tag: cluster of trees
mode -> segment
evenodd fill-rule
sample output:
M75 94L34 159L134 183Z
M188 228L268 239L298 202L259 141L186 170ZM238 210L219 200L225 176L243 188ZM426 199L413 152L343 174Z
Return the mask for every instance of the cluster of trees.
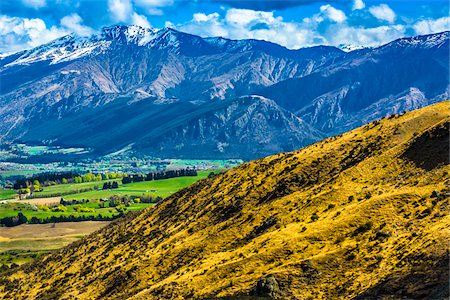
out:
M86 207L79 204L75 204L77 205L73 205L75 206L73 207L75 211L79 213L84 212L95 212L95 208L90 207Z
M71 172L65 173L43 173L29 178L21 177L17 179L13 185L13 189L19 190L22 194L29 193L35 191L41 191L43 186L48 186L58 184L76 183L91 182L99 181L111 179L120 179L129 175L126 173L117 173L113 172L105 173L87 173L83 175L76 174Z
M136 174L124 177L123 178L121 183L126 184L134 182L138 182L155 180L166 179L185 176L197 176L197 172L195 168L191 169L187 168L189 169L172 170L159 172L153 172L146 174Z
M28 222L28 220L26 216L21 212L19 212L17 216L8 217L0 218L0 225L4 226L9 227L20 225Z
M74 205L78 204L82 204L89 203L89 199L85 200L87 199L77 200L66 200L62 198L60 200L60 204L64 206Z
M95 174L91 173L87 173L81 176L76 176L73 178L73 182L76 183L89 182L106 180L111 179L119 179L128 176L128 174L126 173L117 173L112 172L108 173L99 173Z
M62 215L60 216L53 216L46 218L38 218L33 216L28 222L30 224L45 224L49 223L70 222L95 221L110 221L115 219L121 216L121 214L109 216L104 216L100 214L96 215L94 215L88 216L84 215L78 216L71 215L67 216Z
M54 193L42 195L31 195L27 196L27 199L40 198L44 198L59 197L63 196L91 191L95 188L89 187L88 188L84 188L80 189L67 191L63 192Z
M29 194L31 195L35 192L43 191L42 190L41 185L39 181L38 180L34 180L34 181L27 182L24 184L28 184L26 186L18 189L19 198L21 199L21 195L25 194Z
M103 184L103 188L101 189L105 190L110 189L115 189L119 188L118 183L117 181L113 181L112 183L110 182L106 182Z
M116 195L114 195L109 198L109 207L116 207L123 204L124 206L129 207L132 200L133 199L127 196L122 196L120 197Z
M29 187L39 181L39 185L46 186L53 185L57 183L61 183L65 179L66 181L79 175L71 172L60 173L50 172L46 172L48 173L43 173L33 176L29 178L21 177L17 179L13 185L13 188L17 190Z
M160 196L155 197L151 195L146 195L138 198L135 198L132 200L136 203L157 203L162 200L164 199Z
M88 216L84 215L77 216L71 215L67 216L63 215L57 216L53 216L45 218L39 218L34 216L29 219L22 213L20 211L17 216L0 218L0 226L12 227L27 223L30 224L45 224L49 223L70 222L93 221L110 221L122 216L125 209L118 210L119 214L110 216L105 216L100 214ZM84 209L93 210L92 208L80 207Z

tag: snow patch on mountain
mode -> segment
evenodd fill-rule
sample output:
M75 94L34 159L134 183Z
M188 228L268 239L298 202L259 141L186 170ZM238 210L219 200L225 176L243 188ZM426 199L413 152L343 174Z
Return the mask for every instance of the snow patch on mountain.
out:
M421 48L425 48L425 49L434 47L439 48L449 41L450 35L450 31L446 31L440 33L403 38L394 41L386 45L379 47L383 48L395 46L402 47L412 47L410 46Z
M72 34L49 43L30 50L24 51L20 53L21 55L15 60L4 67L9 67L17 65L27 65L41 61L50 61L50 64L55 64L74 60L93 53L98 53L108 48L111 43L110 41L98 40L99 41L77 37Z
M368 49L371 47L368 47L360 45L342 44L341 44L336 48L338 48L345 52L350 52L358 50Z

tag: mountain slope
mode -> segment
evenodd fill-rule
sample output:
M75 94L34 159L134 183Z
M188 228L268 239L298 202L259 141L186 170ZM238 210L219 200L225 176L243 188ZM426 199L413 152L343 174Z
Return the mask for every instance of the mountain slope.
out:
M96 154L102 155L125 148L131 143L136 152L160 157L239 158L250 159L305 146L321 139L321 134L293 114L281 108L271 100L260 97L245 96L237 99L218 101L200 104L194 104L187 102L179 102L161 105L155 103L150 99L130 103L130 98L123 98L86 112L80 112L61 119L54 113L54 117L39 119L30 124L30 131L20 139L26 142L36 141L36 137L44 141L55 141L59 144L77 146L95 145ZM67 128L77 128L68 132Z
M232 99L239 96L251 94L252 90L267 86L285 79L308 74L324 65L330 64L333 59L344 53L335 47L317 47L293 51L269 42L250 40L235 41L219 38L204 39L200 37L165 28L160 30L141 28L137 26L114 26L109 28L104 28L101 33L87 38L81 38L71 35L33 49L0 59L0 139L7 141L20 139L30 128L30 122L50 117L56 114L59 118L65 118L73 114L88 111L124 97L130 97L137 101L151 97L162 103L178 101L209 101L213 99Z
M364 126L341 136L333 137L295 152L280 154L253 161L197 183L167 198L154 208L128 215L107 227L57 252L5 275L0 282L0 294L3 298L50 299L58 298L159 299L242 297L250 295L287 299L326 298L330 299L349 298L369 299L420 298L443 299L448 296L448 242L450 219L448 214L449 190L445 183L449 178L448 144L449 140L449 101L404 114L388 118Z
M449 57L448 53L450 32L441 33L400 39L378 48L349 53L347 58L304 77L285 80L256 93L272 99L286 109L294 112L315 128L328 134L334 134L341 133L387 115L415 109L449 98Z
M273 100L287 112L296 114L306 125L298 126L296 133L289 124L282 131L286 133L274 145L274 152L266 149L252 153L244 149L253 148L252 142L239 149L217 153L217 147L209 147L195 153L196 157L212 157L218 154L222 157L236 158L236 153L241 157L255 158L281 151L292 150L307 143L290 142L303 135L309 137L312 131L328 136L346 131L378 118L394 113L416 109L448 98L448 50L449 32L400 39L380 47L346 52L334 47L323 46L291 50L269 42L254 40L230 40L222 38L204 38L170 29L148 29L135 26L111 26L90 37L67 36L36 48L0 58L0 143L27 142L73 146L75 142L102 154L116 149L105 149L113 135L109 125L97 127L96 114L107 116L121 110L129 113L121 126L124 131L135 132L138 120L144 121L140 127L146 129L148 123L139 118L148 109L150 115L171 110L173 121L183 115L186 109L200 108L216 101L230 101L239 97L257 94ZM176 150L181 145L192 148L200 143L177 133L174 139L158 148L171 149L170 155L185 157L185 152ZM151 147L139 147L139 134L122 135L119 145L131 146L136 155L154 154L156 150ZM92 122L84 122L83 130L86 134L80 135L78 126L68 126L79 116L91 116ZM56 122L62 134L49 138L45 133L53 132ZM234 124L221 124L220 128L231 128ZM220 132L210 132L216 141ZM268 136L277 136L279 131L268 132ZM131 107L140 115L135 118L131 112ZM151 127L166 126L152 122ZM277 124L268 124L270 128L278 128ZM251 136L250 130L242 135ZM67 139L68 135L78 139Z

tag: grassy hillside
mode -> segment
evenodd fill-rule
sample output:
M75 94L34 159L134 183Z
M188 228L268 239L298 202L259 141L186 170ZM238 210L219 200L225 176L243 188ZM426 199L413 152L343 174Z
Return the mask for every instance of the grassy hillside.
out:
M424 298L439 299L448 296L448 250L450 219L448 212L448 183L450 169L448 159L449 102L443 102L420 110L372 123L343 135L325 140L295 152L281 154L250 162L195 184L174 194L151 209L129 214L106 227L55 253L41 258L6 275L0 280L0 295L4 298L50 299L60 298L161 299L244 297L250 295L287 299L341 299Z

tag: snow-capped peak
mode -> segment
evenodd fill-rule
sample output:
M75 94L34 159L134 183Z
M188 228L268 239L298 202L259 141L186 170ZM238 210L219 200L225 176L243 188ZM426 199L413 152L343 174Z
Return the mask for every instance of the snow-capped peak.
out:
M357 50L367 49L370 48L365 46L359 45L345 44L341 44L336 47L338 48L345 52L351 52Z
M152 28L144 28L136 25L126 26L121 26L117 25L117 26L106 27L102 29L100 34L98 34L95 38L99 39L110 40L114 40L118 41L124 39L128 43L134 43L140 45L144 45L156 37L158 29Z
M51 42L40 46L33 49L20 52L18 58L4 67L7 67L17 65L29 64L41 61L50 61L50 64L54 64L72 60L85 56L95 51L100 52L108 48L111 42L109 41L93 39L88 37L80 37L70 33L69 35L62 37Z
M98 33L96 33L89 37L81 37L74 34L70 34L57 39L53 41L30 50L20 52L18 58L4 67L18 65L29 64L41 61L50 61L50 64L54 64L73 60L93 53L98 54L109 48L113 42L123 42L129 44L135 44L141 46L148 46L156 39L167 33L167 29L144 28L136 25L130 26L117 26L105 27Z
M23 51L15 54L14 60L3 66L6 67L29 64L41 61L46 61L53 64L70 61L90 55L97 55L106 51L114 45L121 44L129 44L156 49L167 49L174 54L183 51L197 55L204 53L214 53L226 51L245 51L257 48L267 48L268 43L254 40L232 40L220 37L201 38L201 37L180 32L170 28L145 28L134 25L129 26L117 25L116 26L106 27L89 37L82 37L70 34L30 50ZM399 39L379 48L413 46L426 48L435 47L441 47L449 38L449 31L440 33ZM351 45L339 45L340 49L346 52L362 49L366 47ZM0 60L4 60L8 55L1 55Z
M444 32L417 36L405 38L401 38L390 43L386 45L382 46L382 48L386 47L395 46L401 47L410 46L414 46L422 48L440 47L443 45L449 40L450 36L450 31L446 31Z

